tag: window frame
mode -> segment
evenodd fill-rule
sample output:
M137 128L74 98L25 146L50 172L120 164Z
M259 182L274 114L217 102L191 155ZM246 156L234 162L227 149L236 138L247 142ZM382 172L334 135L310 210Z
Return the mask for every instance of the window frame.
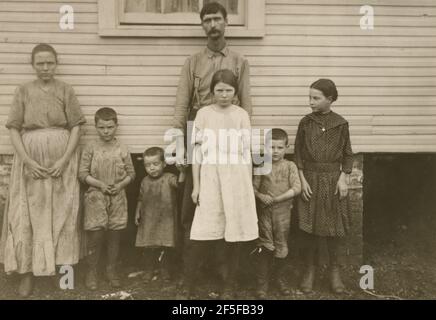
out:
M98 13L99 35L103 37L205 37L203 29L199 28L200 20L197 25L169 25L121 24L120 19L120 15L122 7L122 1L116 0L98 0ZM265 36L265 0L246 0L245 11L245 25L229 25L226 29L226 38L243 37L254 38L259 38Z

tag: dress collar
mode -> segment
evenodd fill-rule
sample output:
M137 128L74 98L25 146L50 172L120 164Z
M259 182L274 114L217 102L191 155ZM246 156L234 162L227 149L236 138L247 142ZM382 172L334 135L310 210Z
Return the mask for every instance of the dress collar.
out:
M336 113L332 111L331 111L327 114L319 115L315 113L312 113L308 115L308 119L309 118L321 126L324 130L328 130L335 127L342 125L347 123L347 122L343 117Z
M49 93L54 91L57 83L55 79L53 79L49 86L45 88L42 85L41 81L38 79L36 80L34 80L34 85L42 91L46 93Z

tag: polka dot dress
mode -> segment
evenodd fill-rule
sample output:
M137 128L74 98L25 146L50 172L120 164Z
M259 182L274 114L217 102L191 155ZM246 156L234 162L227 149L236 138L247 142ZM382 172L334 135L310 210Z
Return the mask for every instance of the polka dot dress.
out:
M341 171L351 174L353 159L348 124L344 118L332 111L326 114L313 113L306 116L300 121L295 143L295 161L299 169L302 169L305 177L310 186L313 193L310 201L305 201L300 195L298 202L299 228L304 231L319 236L345 236L349 228L349 198L339 200L339 194L335 195L336 187Z

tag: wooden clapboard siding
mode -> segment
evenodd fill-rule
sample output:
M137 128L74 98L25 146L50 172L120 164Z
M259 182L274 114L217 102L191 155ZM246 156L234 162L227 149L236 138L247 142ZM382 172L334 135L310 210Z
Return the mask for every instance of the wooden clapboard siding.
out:
M230 39L230 45L250 59L253 106L253 127L265 129L274 126L284 127L293 141L300 118L310 111L307 105L308 85L320 77L331 77L338 85L340 97L334 109L349 119L354 152L436 152L436 1L429 0L267 0L266 15L266 36L261 39ZM0 8L0 153L12 152L7 130L4 126L15 87L34 77L30 62L30 51L37 42L47 42L53 44L59 53L58 77L74 86L88 121L84 142L95 137L93 115L99 106L113 106L120 114L120 138L130 145L133 152L142 152L145 147L164 144L163 135L172 124L174 100L180 69L186 57L204 47L205 39L191 38L147 38L113 37L103 38L98 35L98 13L97 0L73 0L66 3L59 0L32 1L20 0L2 1ZM59 27L59 8L64 4L72 5L75 11L75 30L62 31ZM359 29L360 5L373 5L375 10L375 29L369 32Z

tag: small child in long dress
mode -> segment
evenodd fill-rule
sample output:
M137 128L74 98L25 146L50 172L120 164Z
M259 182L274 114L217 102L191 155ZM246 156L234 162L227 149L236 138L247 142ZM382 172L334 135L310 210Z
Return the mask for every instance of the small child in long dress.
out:
M266 175L257 175L253 177L253 182L255 194L261 205L258 209L258 215L259 235L257 257L257 287L256 294L259 299L265 299L267 293L273 262L275 267L275 281L280 291L284 295L290 294L286 278L286 258L288 254L288 238L290 227L291 215L291 211L293 204L293 200L301 191L301 186L297 166L291 161L284 159L285 154L288 147L288 134L283 130L275 127L272 131L270 145L267 149L271 152L272 164L272 169L270 173Z
M151 280L158 270L163 280L170 280L170 272L169 268L174 262L174 249L177 244L178 235L177 214L177 189L185 180L184 166L177 166L180 172L179 177L171 173L163 172L166 165L164 157L164 149L157 147L153 147L146 150L143 155L144 166L147 175L142 181L136 211L135 222L138 227L136 242L136 247L144 248L145 271L143 279L147 281Z

